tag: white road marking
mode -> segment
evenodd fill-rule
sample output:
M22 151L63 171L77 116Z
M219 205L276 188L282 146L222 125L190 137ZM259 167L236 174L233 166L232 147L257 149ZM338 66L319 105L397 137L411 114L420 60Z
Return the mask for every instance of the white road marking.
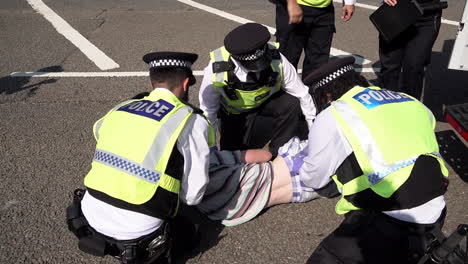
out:
M356 3L355 6L367 9L374 10L378 9L378 6L370 5L366 4ZM458 26L459 24L459 22L445 19L446 18L442 18L441 22L445 24L453 25ZM333 2L340 3L341 5L342 1L343 0L333 0Z
M20 202L16 200L9 200L11 201L7 201L4 206L0 209L0 211L6 210L15 205L19 204Z
M149 76L149 71L136 71L134 72L14 72L10 74L10 77L24 77L47 78L64 78L68 77L72 78L79 77L145 77ZM372 73L376 73L380 71L380 68L364 67L366 68L355 68L356 73L357 72ZM201 76L205 75L203 71L195 71L192 73L196 76ZM303 69L299 69L299 73L301 73Z
M86 56L92 61L102 70L107 70L117 68L120 66L100 50L66 22L66 21L59 16L51 9L40 0L27 0L34 10L40 14L52 24L55 29L67 39L75 45Z
M242 24L248 23L255 22L255 21L250 20L234 15L218 9L213 8L209 6L195 2L191 0L176 0L180 2L194 7L205 11L222 17ZM367 64L371 63L371 61L363 58L362 56L349 53L332 47L330 53L331 55L336 56L350 56L348 55L354 56L356 60L356 64ZM277 30L275 28L265 25L273 36Z

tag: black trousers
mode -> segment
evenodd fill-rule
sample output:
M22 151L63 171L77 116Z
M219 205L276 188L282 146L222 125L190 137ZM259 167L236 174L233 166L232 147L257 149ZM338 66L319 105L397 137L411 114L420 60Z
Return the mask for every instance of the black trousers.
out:
M308 129L307 124L301 110L299 99L281 90L275 94L265 102L257 109L244 114L227 114L224 110L220 110L219 116L221 121L220 128L221 132L220 145L222 150L240 150L255 148L261 148L267 144L270 139L269 148L270 152L276 157L278 148L295 136L306 139L308 134Z
M419 259L423 256L427 247L435 238L435 230L441 230L445 217L445 208L440 218L433 224L417 224L401 221L390 217L380 212L364 211L364 210L348 212L345 216L345 220L341 223L339 227L323 240L308 260L307 263L314 264L332 264L344 263L348 264L363 263L375 264L373 263L386 264L404 263L406 264L417 263Z
M379 36L379 55L382 68L381 69L379 78L383 87L390 90L406 93L418 99L421 98L424 80L424 69L430 62L432 47L438 35L441 22L441 12L424 16L419 19L416 23L406 30L400 35L390 42L385 41L382 36Z
M327 62L329 58L333 35L335 33L334 16L334 9L333 4L325 8L315 8L301 5L303 12L303 20L301 23L288 25L289 17L285 2L276 4L276 24L277 32L276 34L277 40L280 44L280 52L290 61L293 66L297 68L303 49L305 54L302 73L303 79L311 72Z

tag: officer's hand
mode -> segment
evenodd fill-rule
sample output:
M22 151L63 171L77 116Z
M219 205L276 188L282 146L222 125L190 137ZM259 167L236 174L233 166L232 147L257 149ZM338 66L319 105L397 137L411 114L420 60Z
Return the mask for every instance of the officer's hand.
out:
M354 12L355 8L355 6L353 5L344 5L342 10L342 14L341 18L343 21L347 21L350 20Z
M385 3L391 6L395 6L397 4L397 0L384 0Z
M303 12L301 7L297 4L296 0L288 0L287 9L288 7L289 20L289 24L297 24L301 22L303 17Z

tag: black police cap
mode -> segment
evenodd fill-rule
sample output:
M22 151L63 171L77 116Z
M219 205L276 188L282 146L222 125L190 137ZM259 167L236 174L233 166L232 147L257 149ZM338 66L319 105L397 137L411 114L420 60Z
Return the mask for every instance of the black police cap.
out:
M227 51L235 58L241 60L253 60L257 59L263 55L265 45L269 40L271 36L267 28L261 24L255 23L246 23L234 29L226 35L224 41L224 45Z
M350 73L354 72L354 68L355 58L352 56L348 56L344 57L331 59L325 64L312 72L305 77L303 82L314 90L318 88L326 85L330 83L336 79Z
M190 80L189 85L195 84L196 80L192 73L192 68L193 63L198 59L198 55L193 53L177 52L163 51L161 52L157 52L149 53L143 56L143 61L149 65L150 69L153 68L159 69L168 68L183 68L187 69L190 74Z

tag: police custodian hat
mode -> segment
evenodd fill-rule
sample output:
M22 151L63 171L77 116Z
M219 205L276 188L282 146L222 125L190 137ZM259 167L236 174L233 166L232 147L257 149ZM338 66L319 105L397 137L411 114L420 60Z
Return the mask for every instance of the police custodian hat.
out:
M271 58L264 61L258 61L262 59L267 52L267 43L271 37L267 28L261 24L255 23L247 23L237 27L227 34L224 40L224 45L226 49L231 55L235 59L243 64L247 69L252 70L259 67L264 67L270 64ZM255 61L257 63L251 63Z
M169 68L183 68L187 69L190 74L189 77L189 85L195 84L196 80L192 72L192 68L193 63L198 59L198 55L193 53L177 52L163 51L161 52L157 52L149 53L143 56L143 61L149 65L150 69L154 68L158 69Z
M263 54L265 45L270 39L270 33L266 27L257 23L248 23L237 27L228 33L224 39L224 46L234 59L242 61L247 60L254 60L260 58Z
M340 77L344 76L350 73L354 72L354 68L355 58L352 56L346 56L344 57L331 59L325 64L317 69L313 71L305 77L303 83L307 85L314 91L318 88L327 85L332 82L336 79Z

